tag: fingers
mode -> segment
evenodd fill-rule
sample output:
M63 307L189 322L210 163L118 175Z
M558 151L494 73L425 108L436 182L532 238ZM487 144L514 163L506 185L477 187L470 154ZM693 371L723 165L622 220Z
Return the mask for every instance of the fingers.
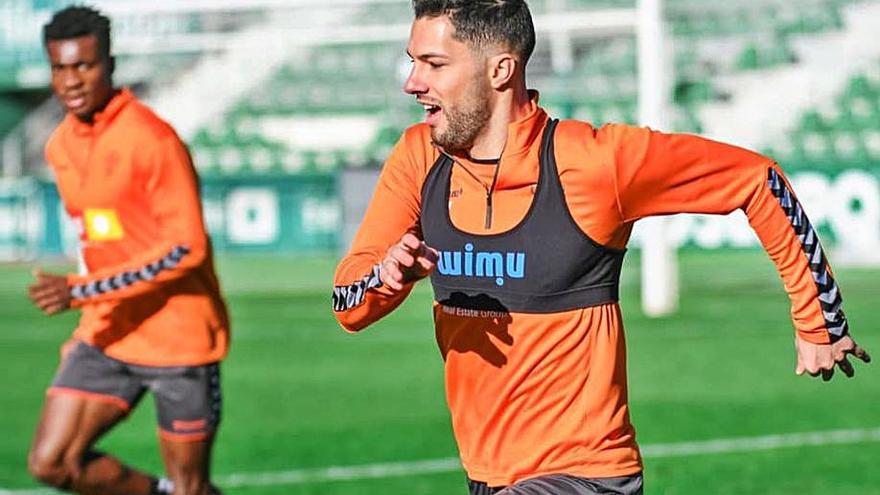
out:
M853 378L855 371L852 365L845 356L836 363L840 369L848 378Z
M844 374L849 378L855 377L855 369L846 356L851 354L866 363L870 363L871 358L863 348L853 343L853 347L840 353L835 354L834 358L837 365ZM822 378L825 379L824 373Z
M69 304L69 293L66 287L48 282L45 280L41 280L28 287L28 296L34 304L36 306L47 314L55 314L68 308Z
M421 250L416 260L423 273L427 274L431 272L436 265L439 258L439 252L435 249L430 247L423 243Z
M391 247L381 265L380 276L384 284L395 290L402 290L406 284L425 277L433 270L439 258L438 251L428 246L420 239L411 233L406 233L398 243Z
M391 249L395 252L395 257L404 267L413 267L417 265L426 271L431 271L439 258L439 254L437 250L430 247L423 241L411 233L407 233L396 246Z
M833 368L819 368L810 370L802 367L800 367L798 371L795 372L799 375L803 375L805 371L809 376L810 376L815 378L821 376L823 381L827 381L831 380L834 371Z
M824 381L829 381L833 376L835 363L829 356L828 360L821 363L815 363L806 364L799 359L796 368L795 372L799 377L806 373L813 378L821 376ZM850 376L842 365L841 368L847 376Z
M47 315L54 315L68 309L66 305L61 303L56 303L47 306L43 308L41 308L43 312Z
M398 245L407 249L413 253L417 252L423 244L422 240L418 238L418 237L411 233L406 233L401 239Z
M36 283L28 287L28 294L31 299L34 300L49 298L62 298L66 296L67 289L56 285Z
M48 284L39 283L35 283L28 287L28 293L31 298L42 297L59 293L58 292L58 287Z
M866 363L871 363L871 358L864 348L857 345L856 344L850 353L861 360Z
M411 267L415 264L417 253L412 252L409 248L398 243L390 248L386 257L393 260L402 267Z
M386 257L386 259L382 262L380 270L380 277L383 284L396 291L402 290L404 286L404 278L403 271L401 270L397 261L390 257Z
M797 363L795 372L798 376L806 373L813 377L821 376L824 382L831 380L835 372L835 368L839 368L844 375L851 378L855 375L855 369L849 358L850 354L868 364L871 359L864 348L857 345L850 336L846 335L830 344L815 344L796 337Z
M48 302L36 303L37 307L47 315L53 315L68 309L68 306L62 302L56 302Z
M38 299L33 299L34 304L41 310L47 314L55 314L68 308L68 303L64 298L58 297L45 297Z

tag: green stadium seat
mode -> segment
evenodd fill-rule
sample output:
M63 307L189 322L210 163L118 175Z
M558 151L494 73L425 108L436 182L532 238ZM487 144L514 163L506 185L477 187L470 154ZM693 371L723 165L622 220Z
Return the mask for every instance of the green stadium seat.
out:
M868 159L874 162L880 161L880 129L870 129L863 132L862 137Z
M840 131L833 134L833 141L834 155L835 159L842 162L855 163L863 163L868 160L868 156L861 140L861 136L856 132Z
M880 91L864 74L859 74L859 75L852 77L849 81L845 94L848 97L864 97L875 98L880 95Z
M824 117L816 110L808 110L803 116L801 120L800 129L812 132L824 132L829 130L830 126Z

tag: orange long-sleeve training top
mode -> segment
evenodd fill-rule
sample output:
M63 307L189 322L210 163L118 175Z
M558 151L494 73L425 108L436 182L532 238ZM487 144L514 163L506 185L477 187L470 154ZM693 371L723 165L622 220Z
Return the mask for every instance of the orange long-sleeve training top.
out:
M170 126L139 102L128 89L121 89L102 111L96 114L93 123L84 123L69 113L46 144L46 155L66 210L80 233L81 272L68 276L74 306L83 310L73 337L102 349L107 355L126 362L154 366L196 365L219 361L227 354L229 321L213 266L210 244L204 226L196 174L187 149Z
M620 309L616 302L555 313L498 313L461 310L434 303L436 338L444 361L447 399L462 462L470 478L498 487L548 473L565 473L587 477L616 477L640 472L641 462L628 412L624 337ZM826 343L847 332L838 291L814 232L780 170L771 159L740 148L689 135L666 134L624 125L607 125L597 129L584 122L561 121L555 133L555 155L566 204L577 226L592 240L607 247L624 248L634 222L647 216L681 213L725 214L742 209L781 275L792 304L791 314L797 334L813 343ZM372 200L350 250L337 269L333 296L334 314L345 330L359 331L399 306L411 288L395 294L380 283L378 263L405 232L419 233L423 182L441 153L431 142L429 126L419 123L405 132L384 166ZM533 92L532 109L524 119L511 123L494 190L489 192L496 168L456 155L450 179L448 211L454 227L478 235L506 232L518 225L531 205L538 178L540 141L548 119Z

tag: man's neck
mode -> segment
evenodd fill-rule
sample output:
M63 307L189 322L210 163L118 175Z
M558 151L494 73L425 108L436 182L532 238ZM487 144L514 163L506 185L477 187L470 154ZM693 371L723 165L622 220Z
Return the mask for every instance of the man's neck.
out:
M120 89L114 87L109 93L103 102L96 108L94 112L84 116L76 115L75 116L80 122L91 125L94 124L95 116L105 110L114 96L116 96L120 91Z
M531 102L527 91L524 86L520 89L511 89L498 95L492 106L490 118L475 139L469 151L469 156L478 159L492 159L500 157L507 142L509 125L525 117L531 109Z

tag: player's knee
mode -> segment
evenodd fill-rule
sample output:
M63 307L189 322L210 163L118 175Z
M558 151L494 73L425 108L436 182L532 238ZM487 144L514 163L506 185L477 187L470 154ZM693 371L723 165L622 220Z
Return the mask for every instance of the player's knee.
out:
M28 471L32 477L40 483L62 489L67 487L70 484L71 474L60 457L53 455L49 455L38 450L32 450L29 455L27 465Z

